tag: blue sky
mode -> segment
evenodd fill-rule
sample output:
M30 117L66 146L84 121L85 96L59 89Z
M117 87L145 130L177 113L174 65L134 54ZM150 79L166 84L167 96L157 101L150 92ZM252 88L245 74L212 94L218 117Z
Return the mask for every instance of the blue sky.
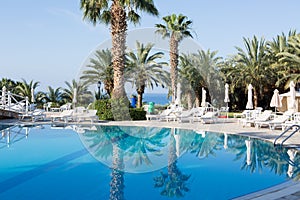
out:
M28 81L40 81L40 90L44 90L49 85L55 88L64 85L64 81L70 81L77 76L83 64L89 55L101 44L109 39L109 28L101 24L94 26L82 20L82 13L79 8L79 0L16 0L12 1L2 1L0 9L0 78L9 78L19 81L23 78ZM129 30L153 27L157 23L161 23L161 17L174 13L181 13L189 17L193 22L193 29L195 33L194 41L204 49L218 50L220 56L225 57L236 52L235 46L243 47L243 37L251 38L255 35L270 40L282 32L286 33L291 29L300 30L300 1L294 0L281 1L277 0L253 0L249 1L231 0L156 0L155 3L160 12L160 17L154 17L143 14L141 24L135 27L130 25Z

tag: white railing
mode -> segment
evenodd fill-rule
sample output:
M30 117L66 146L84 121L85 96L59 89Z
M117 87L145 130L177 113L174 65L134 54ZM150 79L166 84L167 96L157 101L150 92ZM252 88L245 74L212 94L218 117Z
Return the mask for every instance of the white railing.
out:
M28 113L30 104L29 105L29 101L28 97L25 97L11 93L10 91L6 92L7 91L0 90L1 93L0 98L0 109L17 112L18 113Z

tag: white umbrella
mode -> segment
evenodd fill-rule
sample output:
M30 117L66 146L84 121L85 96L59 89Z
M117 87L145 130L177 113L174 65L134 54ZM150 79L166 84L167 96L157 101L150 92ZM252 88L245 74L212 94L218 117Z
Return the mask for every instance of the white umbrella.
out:
M2 105L4 106L6 103L6 88L4 85L2 88Z
M295 101L296 97L295 84L292 80L289 85L290 89L290 99L288 107L290 109L295 109L295 105L296 99Z
M252 161L251 160L251 147L252 141L250 140L245 140L245 142L247 150L246 154L247 158L246 160L247 164L247 165L251 165Z
M34 103L35 101L34 92L34 88L31 88L31 103Z
M230 102L229 95L229 86L226 82L225 87L225 96L224 101L226 104L226 116L228 119L228 110L229 112L228 106L228 102Z
M77 90L78 89L74 88L73 93L73 98L72 101L74 110L75 109L75 105L77 102Z
M270 107L275 107L275 114L276 112L276 108L278 108L282 107L282 104L281 99L279 95L279 91L276 89L275 89L270 103Z
M253 109L252 93L253 86L251 85L253 84L249 84L248 87L248 100L246 105L246 109Z
M226 103L230 102L229 95L229 86L226 82L225 87L225 95L224 102Z
M201 105L202 107L206 107L206 91L203 87L202 90L202 98Z

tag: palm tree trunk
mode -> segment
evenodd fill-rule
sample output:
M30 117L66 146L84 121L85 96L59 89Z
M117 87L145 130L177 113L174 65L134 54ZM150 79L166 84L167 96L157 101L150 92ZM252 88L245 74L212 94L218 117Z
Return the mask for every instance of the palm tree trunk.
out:
M257 108L258 104L258 101L257 92L254 86L253 90L253 94L254 104L254 108Z
M113 81L105 81L104 84L105 85L104 88L106 90L107 94L109 94L110 97L112 95L113 87L114 89L113 85L114 85Z
M172 99L172 103L174 103L176 98L177 84L177 77L178 69L177 71L178 61L178 43L179 43L176 39L174 35L172 35L170 39L170 51L169 56L170 54L170 71L171 85Z
M137 94L138 94L137 101L138 99L137 104L137 108L141 108L142 107L142 103L143 95L145 89L145 85L142 85L139 89L138 87Z
M110 200L124 200L124 174L123 170L124 170L123 156L121 151L119 147L115 144L113 144L113 153L112 170L110 186Z
M126 96L124 85L125 81L124 80L125 56L126 42L126 34L127 26L126 17L126 13L124 9L118 0L113 0L111 11L111 25L112 47L112 61L114 72L114 88L112 94L112 98L114 99L125 98Z

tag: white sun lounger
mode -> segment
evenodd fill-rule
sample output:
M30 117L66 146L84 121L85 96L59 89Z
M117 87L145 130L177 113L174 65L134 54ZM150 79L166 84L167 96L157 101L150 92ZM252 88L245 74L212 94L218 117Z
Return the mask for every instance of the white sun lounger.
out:
M39 109L35 109L34 111L30 112L29 112L26 114L21 114L19 115L19 119L22 120L31 119L32 121L33 122L34 122L38 120L45 120L46 116L44 112L46 111Z
M284 123L282 123L282 129L284 130L288 127L292 126L293 125L300 125L300 112L296 112L295 114L294 112L291 118L291 120L288 120Z
M186 121L193 122L194 118L193 120L194 115L198 112L198 109L196 108L192 108L192 109L184 111L183 110L177 118L178 122L182 122L186 120Z
M167 110L163 110L161 113L156 115L152 114L146 114L146 119L149 120L156 119L161 120L165 120L168 115L170 115L173 110L174 109L165 109Z
M272 130L273 130L278 127L281 127L282 129L282 124L286 122L289 118L290 117L286 115L282 115L277 117L272 120L266 121L258 121L254 123L256 128L260 128L265 125L266 126L267 126Z
M63 120L66 124L72 117L73 110L64 110L60 113L57 113L56 115L56 113L51 116L51 121L54 122L58 120Z
M200 117L203 124L204 123L215 123L217 119L217 114L219 113L215 112L208 112L206 113L202 116Z
M79 122L87 120L90 120L92 124L95 120L98 120L99 119L97 115L97 110L87 110L87 111L83 113L76 116L76 121Z
M270 110L266 110L264 111L259 115L256 117L252 119L242 119L241 121L243 125L243 127L247 126L248 125L252 125L258 122L265 122L269 120L270 120L270 119L272 115L272 111Z

